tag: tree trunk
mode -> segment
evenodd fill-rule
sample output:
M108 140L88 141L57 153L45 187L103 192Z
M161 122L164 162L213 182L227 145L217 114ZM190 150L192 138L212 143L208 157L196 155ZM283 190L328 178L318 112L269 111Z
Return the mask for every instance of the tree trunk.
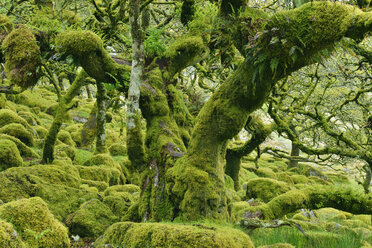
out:
M107 105L107 100L106 89L103 83L101 82L97 82L97 110L96 131L96 144L95 153L105 153L107 152L105 132L106 117Z
M167 173L167 192L174 201L175 205L179 206L180 214L184 220L208 219L228 219L229 215L227 209L228 202L225 194L224 179L224 163L226 142L237 134L243 127L247 120L249 114L262 105L275 83L292 72L312 63L312 58L321 50L325 48L332 48L333 43L345 36L353 38L361 38L371 27L371 13L364 13L349 6L325 2L317 2L310 4L306 4L295 10L277 13L265 26L266 30L256 37L256 31L251 38L245 37L249 42L254 42L247 46L247 58L232 76L224 82L203 107L199 114L193 131L188 149L187 155L177 161L175 166L169 169ZM299 48L295 59L292 51L295 45ZM273 42L273 38L277 38L279 42Z
M128 96L127 123L127 141L128 157L132 164L132 168L142 171L145 166L145 157L144 140L142 132L141 117L141 112L139 107L140 93L140 88L143 81L144 63L144 58L145 54L144 47L144 28L141 21L140 4L141 1L137 0L131 0L131 17L130 17L132 41L132 64Z
M84 83L84 79L88 76L87 75L84 70L80 68L78 74L73 83L68 90L65 95L60 97L58 106L55 117L50 128L44 142L43 151L42 162L43 164L48 163L52 163L54 159L54 148L58 133L62 124L63 124L65 115L70 103L73 99L79 92Z
M292 144L291 151L291 155L290 153L291 158L288 163L288 167L291 168L296 168L298 165L298 158L300 154L300 150L297 144L293 142L290 143ZM290 125L290 128L295 135L297 136L297 132L294 126L292 125Z

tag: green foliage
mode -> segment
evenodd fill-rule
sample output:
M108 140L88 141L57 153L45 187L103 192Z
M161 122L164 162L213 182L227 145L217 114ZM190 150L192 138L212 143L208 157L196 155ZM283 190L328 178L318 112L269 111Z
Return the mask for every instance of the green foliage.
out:
M150 27L146 30L147 34L146 39L144 43L145 47L145 53L147 57L162 57L166 50L165 44L164 46L165 41L163 37L164 33L164 30L151 27Z

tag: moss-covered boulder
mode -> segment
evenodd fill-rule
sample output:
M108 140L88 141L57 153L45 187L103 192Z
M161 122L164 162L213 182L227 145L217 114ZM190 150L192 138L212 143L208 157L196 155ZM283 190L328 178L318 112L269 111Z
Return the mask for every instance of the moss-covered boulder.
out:
M290 244L286 243L277 243L275 244L260 246L257 248L296 248L296 247Z
M9 222L13 225L16 230L30 247L47 248L66 248L70 247L70 243L67 228L57 221L53 215L49 210L47 205L41 198L35 197L34 198L18 200L0 206L0 218Z
M21 117L17 115L17 113L11 110L7 109L0 109L0 128L11 123L17 123L21 124L25 127L29 126L28 125L28 123Z
M55 156L58 157L66 157L70 159L71 159L72 162L75 158L76 154L76 149L72 146L67 145L63 144L62 144L55 147Z
M213 227L196 224L194 225L169 224L155 223L143 223L119 222L108 228L104 235L97 240L94 244L94 247L98 248L111 247L127 247L140 248L144 247L161 248L169 247L176 248L192 248L196 247L201 248L253 248L254 246L248 235L239 230L227 227Z
M83 202L97 197L97 194L79 188L81 183L78 171L74 166L65 164L63 165L36 165L29 167L14 167L0 173L0 201L8 202L23 198L29 198L35 196L40 197L46 201L51 211L58 219L62 220L70 213L76 211Z
M9 248L26 248L25 244L20 236L10 223L0 220L0 247Z
M11 141L7 139L1 139L0 137L0 171L2 171L11 167L17 167L22 165L23 161L22 157L21 157L18 149L14 142Z
M247 197L250 198L259 198L266 202L270 201L272 199L277 196L282 194L290 190L290 188L287 183L268 178L256 178L248 181L247 186Z
M81 237L97 237L102 234L107 228L117 220L117 218L112 212L109 207L97 199L93 199L81 205L79 209L75 212L67 217L66 223L69 228L71 234L78 235Z
M57 138L59 140L65 144L71 146L75 146L76 144L73 140L70 133L68 131L62 130L60 131L59 132Z
M0 134L0 139L6 139L11 141L15 143L22 157L26 157L37 158L40 156L29 147L17 138L13 136L5 134Z
M118 185L112 186L108 188L104 191L104 197L103 202L107 205L108 205L115 215L119 216L123 216L134 203L138 201L140 190L138 186L130 184L126 185Z
M79 169L80 176L82 179L95 181L99 181L109 183L109 185L115 185L120 184L121 180L121 173L118 169L114 168L105 165L101 165L99 166L77 166L78 171Z
M22 141L25 144L29 146L33 146L34 144L34 139L32 133L26 129L23 125L16 123L11 123L9 124L4 126L0 128L0 133L10 135L15 137Z

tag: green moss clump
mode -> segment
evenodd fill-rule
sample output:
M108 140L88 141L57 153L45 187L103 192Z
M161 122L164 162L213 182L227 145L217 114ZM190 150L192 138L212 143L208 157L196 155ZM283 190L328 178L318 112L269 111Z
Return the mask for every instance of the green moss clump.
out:
M92 180L82 179L81 182L83 184L85 184L89 186L89 187L93 187L96 188L97 192L97 193L105 190L109 187L109 184L105 182L101 181L96 181Z
M66 223L71 233L76 235L77 234L81 237L88 237L95 238L102 234L110 225L114 223L117 218L112 212L109 207L97 199L93 199L89 201L82 204L80 208L75 212L67 217Z
M132 194L135 193L140 193L140 187L136 185L132 184L127 184L123 185L118 185L112 186L106 189L104 193L105 196L108 196L114 194L118 192L127 192Z
M306 176L302 175L292 175L291 178L295 185L296 184L306 184L310 181L309 180Z
M117 216L122 216L128 211L129 207L133 205L136 200L139 200L131 194L127 192L116 192L104 197L103 202L104 203L108 206L109 206L113 213Z
M0 247L13 248L26 248L26 246L19 235L10 223L0 220Z
M79 169L80 176L82 179L96 181L105 182L110 184L108 185L115 185L120 184L121 180L121 172L115 168L110 167L105 165L101 165L99 166L77 166L78 171Z
M21 157L17 147L12 141L5 139L0 139L0 171L6 170L7 169L11 167L15 167L22 166L23 162L23 161L22 157Z
M15 143L22 157L39 158L39 155L36 153L29 147L17 138L16 137L5 134L0 134L0 139L7 139Z
M8 109L0 109L0 128L11 123L17 123L21 124L25 127L28 127L28 123L21 117L17 115L18 114L13 111Z
M263 200L264 202L268 202L269 201L275 197L284 193L290 190L290 188L287 183L268 178L256 178L248 181L247 186L247 197L250 198L259 198Z
M258 168L255 172L255 174L256 174L261 177L274 178L276 178L276 174L272 169L264 167L262 167Z
M48 130L42 126L38 126L34 127L34 128L38 135L40 139L44 139L46 136L48 132Z
M203 248L208 248L212 247L219 248L225 247L234 248L253 248L254 246L250 239L246 234L239 230L227 227L212 227L201 225L182 225L172 224L150 223L119 222L108 228L104 235L95 242L95 247L100 248L109 246L118 247L147 247L160 248L164 247L185 248L190 248L194 247Z
M11 82L25 89L35 85L40 75L38 69L41 65L41 55L40 50L36 42L35 37L29 29L24 26L20 26L7 35L2 44L2 49L5 56L5 71L7 75Z
M16 137L17 138L27 145L29 146L33 146L34 144L34 139L32 133L27 130L26 129L23 125L16 123L11 123L9 124L4 126L0 128L0 132L1 134L5 134Z
M17 232L19 233L30 247L49 248L66 248L70 247L70 243L67 229L59 222L55 218L48 208L45 202L40 197L34 197L34 198L18 200L0 206L0 218L12 223Z
M73 141L73 140L69 132L64 130L60 130L58 133L57 137L58 139L59 140L65 144L73 147L77 144Z
M57 99L54 96L54 98L46 96L42 90L38 89L39 90L32 90L34 91L27 90L19 94L15 97L15 103L22 104L34 109L36 108L41 110L42 111L46 111L51 105L55 104ZM41 116L41 113L38 115Z
M112 144L109 148L109 151L111 156L126 156L127 154L127 152L126 145L118 143L116 143Z
M103 165L116 169L120 172L120 181L123 183L125 183L126 179L124 175L121 167L120 164L115 161L110 155L106 154L98 154L93 156L83 164L86 166Z
M36 119L34 115L28 111L19 111L18 109L18 115L24 119L25 119L27 123L31 126L35 126L41 123ZM25 107L27 108L26 105Z
M73 147L62 144L55 147L55 151L56 157L67 157L71 159L72 162L75 158L76 154L76 149Z

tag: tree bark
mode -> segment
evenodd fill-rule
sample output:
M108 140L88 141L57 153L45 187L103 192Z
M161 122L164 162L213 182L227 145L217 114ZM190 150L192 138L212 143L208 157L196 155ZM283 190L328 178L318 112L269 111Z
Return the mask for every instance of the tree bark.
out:
M107 100L106 89L103 82L97 82L97 110L96 129L96 145L95 152L96 154L101 153L107 153L106 140L105 134L106 136L105 127L106 122Z

